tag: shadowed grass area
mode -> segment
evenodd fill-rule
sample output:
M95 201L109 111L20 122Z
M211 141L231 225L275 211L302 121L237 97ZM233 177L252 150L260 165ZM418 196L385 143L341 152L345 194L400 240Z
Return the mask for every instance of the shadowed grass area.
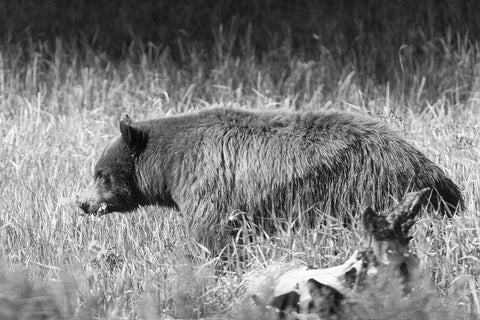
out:
M479 41L480 25L477 16L480 6L477 0L415 0L393 1L371 0L363 1L361 6L350 0L295 1L281 0L259 0L254 2L246 0L205 1L183 0L173 2L166 0L124 0L113 3L106 0L69 2L54 0L35 1L29 0L8 1L2 0L0 4L0 34L6 42L29 44L45 41L52 47L57 37L74 46L88 45L96 50L118 58L134 48L144 48L153 45L156 51L170 53L176 62L187 63L192 49L200 58L210 61L211 55L221 50L236 57L244 57L254 53L258 57L268 56L288 66L290 60L283 60L285 54L297 53L307 59L320 60L333 58L339 67L350 65L361 74L363 80L400 81L394 74L401 68L408 72L413 63L423 63L444 58L443 50L445 43L459 49L465 45L461 42L448 43L447 34L459 33L465 36L465 41ZM277 70L280 77L283 70ZM32 53L26 49L25 54Z
M447 311L444 318L457 319L479 311L478 293L480 185L479 96L480 92L478 44L465 35L447 32L437 39L419 39L424 51L421 58L407 47L387 48L399 52L402 62L392 61L392 82L379 82L366 76L356 64L374 65L376 57L366 53L353 60L347 56L340 57L327 48L316 60L297 53L289 41L278 47L272 43L267 53L258 57L249 37L228 29L215 30L214 48L207 56L194 45L184 45L182 63L178 64L172 56L153 44L126 50L120 58L114 59L85 45L78 46L59 39L55 42L31 40L27 46L6 42L0 48L0 216L0 253L4 266L0 278L0 314L11 319L53 319L60 317L71 319L157 319L176 315L183 318L233 315L244 320L268 317L245 305L252 281L268 292L268 276L294 261L325 267L341 263L358 243L359 225L346 230L340 221L326 216L314 230L287 228L275 237L248 237L246 247L232 239L230 258L221 264L201 245L191 240L184 227L185 219L179 212L156 207L142 208L130 214L113 214L100 218L79 216L79 210L61 202L90 182L93 165L107 143L118 134L118 118L125 111L138 120L163 116L167 111L186 112L194 109L218 106L264 109L292 109L309 110L340 109L369 114L400 130L405 138L441 167L463 190L467 205L467 211L449 221L426 213L415 228L413 247L420 257L423 279L431 284L432 291L420 290L412 297L394 305L399 296L391 292L391 299L380 290L367 296L357 319L390 318L393 313L400 319L439 319L431 304L421 302L436 294L431 303L448 302L452 311L462 310L451 317ZM241 55L233 54L229 43L241 37ZM294 215L287 221L276 221L284 227L299 217ZM10 268L20 268L24 273L11 273ZM411 312L425 305L420 314Z

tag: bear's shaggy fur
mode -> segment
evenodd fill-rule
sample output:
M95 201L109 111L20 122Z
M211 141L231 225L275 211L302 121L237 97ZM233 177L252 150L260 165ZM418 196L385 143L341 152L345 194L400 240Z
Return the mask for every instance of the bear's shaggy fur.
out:
M394 198L400 199L407 191L432 188L431 203L445 214L464 207L464 203L459 188L432 162L393 131L377 121L364 117L341 112L259 112L230 109L210 109L194 113L141 122L132 122L128 116L120 122L121 135L115 143L106 149L96 166L95 179L91 189L79 197L78 203L86 213L121 211L131 210L139 205L156 204L176 207L190 217L190 222L201 239L210 236L234 209L250 213L257 223L267 225L267 219L275 216L286 217L291 210L306 211L314 207L326 214L333 214L359 212L368 205L378 210L386 209Z

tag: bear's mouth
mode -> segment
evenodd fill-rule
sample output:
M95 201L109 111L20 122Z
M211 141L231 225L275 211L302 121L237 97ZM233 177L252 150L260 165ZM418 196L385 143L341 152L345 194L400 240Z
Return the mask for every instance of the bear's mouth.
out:
M98 209L91 211L85 211L83 214L83 215L88 216L102 216L107 214L110 212L109 207L110 206L106 203L101 203L98 208Z
M93 214L96 216L101 216L107 214L108 214L108 207L107 203L101 203L99 207Z

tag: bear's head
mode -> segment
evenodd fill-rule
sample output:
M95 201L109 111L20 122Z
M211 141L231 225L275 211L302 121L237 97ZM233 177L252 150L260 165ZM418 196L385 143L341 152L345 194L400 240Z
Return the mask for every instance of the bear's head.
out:
M148 140L148 134L147 130L139 126L135 125L128 115L124 115L120 122L120 126L121 136L105 149L95 167L94 177L93 181L87 189L77 195L76 200L77 205L87 214L102 215L111 212L123 212L132 210L138 207L142 202L142 196L138 188L135 167L136 158L142 151L145 147Z

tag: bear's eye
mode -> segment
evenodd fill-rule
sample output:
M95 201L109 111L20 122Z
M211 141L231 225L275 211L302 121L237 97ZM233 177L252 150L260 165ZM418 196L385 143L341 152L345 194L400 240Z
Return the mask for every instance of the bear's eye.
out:
M109 185L111 181L110 176L110 175L100 170L98 171L97 171L95 175L97 180L98 180L104 184L107 185Z
M104 175L103 171L99 170L97 171L96 171L94 175L95 179L102 179Z
M105 185L110 186L111 182L110 175L105 175L104 174L103 179Z

